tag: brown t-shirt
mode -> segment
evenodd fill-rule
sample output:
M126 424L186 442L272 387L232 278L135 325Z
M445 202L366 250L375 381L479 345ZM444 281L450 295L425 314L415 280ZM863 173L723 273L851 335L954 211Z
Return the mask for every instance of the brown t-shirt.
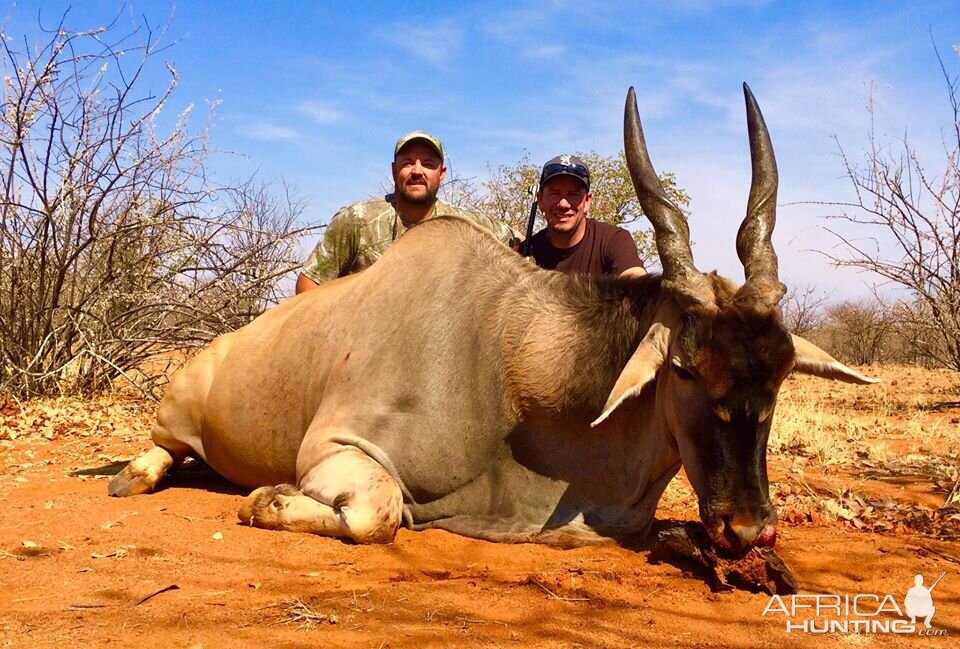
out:
M579 243L569 249L560 249L553 246L548 239L546 228L532 236L532 255L537 265L542 268L594 276L607 275L616 275L631 267L642 267L635 242L628 231L587 217L584 237Z

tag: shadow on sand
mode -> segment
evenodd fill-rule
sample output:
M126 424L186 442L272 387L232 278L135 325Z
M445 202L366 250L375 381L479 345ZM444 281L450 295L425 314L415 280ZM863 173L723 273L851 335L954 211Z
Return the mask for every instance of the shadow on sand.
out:
M170 488L182 488L199 489L221 494L236 495L246 495L250 489L236 485L228 481L217 473L202 461L194 458L187 458L181 465L164 476L156 488L157 492ZM69 473L70 477L89 476L113 476L118 474L130 461L121 461L99 466L75 470Z

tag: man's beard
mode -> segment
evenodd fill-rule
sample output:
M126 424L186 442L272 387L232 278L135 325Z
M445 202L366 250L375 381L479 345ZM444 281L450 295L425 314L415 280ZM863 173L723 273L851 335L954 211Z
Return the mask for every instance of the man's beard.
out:
M431 204L436 201L437 191L435 190L431 191L429 187L425 186L426 191L423 195L415 196L411 195L406 187L401 187L398 192L404 201L410 204L417 205L426 205Z

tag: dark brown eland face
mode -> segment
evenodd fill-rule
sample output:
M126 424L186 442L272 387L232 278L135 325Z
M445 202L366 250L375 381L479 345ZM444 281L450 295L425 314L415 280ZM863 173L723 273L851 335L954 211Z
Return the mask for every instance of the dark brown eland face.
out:
M680 316L658 324L660 336L648 336L648 341L659 340L662 362L657 381L657 407L679 448L682 464L697 494L701 519L717 547L735 554L756 545L772 546L776 539L776 514L768 495L766 448L778 392L795 361L794 344L781 322L778 305L785 291L778 278L777 259L770 240L775 221L777 169L767 130L752 93L744 83L753 174L746 216L737 237L737 251L745 270L745 283L740 287L720 276L703 274L694 267L686 219L662 189L648 155L638 115L634 90L629 90L625 114L625 152L641 206L652 223L664 275L663 286L674 295Z
M775 543L776 514L769 500L766 459L767 442L780 385L792 367L794 351L790 336L774 313L760 314L739 308L734 304L724 304L715 311L705 311L694 308L685 311L668 353L658 386L658 400L668 427L677 443L685 470L698 495L701 519L715 543L726 551L737 552L757 544L771 546Z

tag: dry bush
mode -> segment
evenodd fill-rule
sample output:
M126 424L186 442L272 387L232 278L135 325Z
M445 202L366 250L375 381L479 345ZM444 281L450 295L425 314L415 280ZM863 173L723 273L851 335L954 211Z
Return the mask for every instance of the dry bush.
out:
M850 300L829 304L826 296L811 285L790 289L781 303L784 324L791 332L805 337L842 361L855 364L904 364L932 368L942 367L939 360L944 354L940 338L932 335L927 324L916 322L915 314L923 309L922 305L914 304L909 312L904 312L902 300L888 305L883 296L875 294L873 299Z
M817 335L821 340L825 339L826 349L835 357L845 362L860 365L865 365L890 360L886 353L894 337L895 322L888 306L878 299L873 300L866 299L854 301L846 301L830 306L827 310L825 323Z
M840 146L845 173L855 193L850 202L832 204L840 212L829 217L853 225L855 234L833 233L839 241L840 253L826 255L838 265L869 271L894 286L905 289L910 296L897 304L898 320L915 334L902 339L922 357L933 360L938 366L960 370L960 199L960 75L951 72L937 51L941 74L946 84L949 121L941 133L943 162L942 171L929 169L906 136L899 140L878 137L873 127L871 101L871 126L865 158L860 164L849 158Z
M790 332L805 337L824 326L826 319L825 311L829 296L818 291L814 286L807 285L793 287L785 294L780 304L783 322Z
M0 210L0 390L17 395L99 392L159 353L203 345L215 336L244 324L276 298L276 280L297 265L302 203L288 194L276 198L267 186L251 180L233 187L216 187L206 174L207 128L192 129L190 105L165 129L161 125L178 79L177 71L166 63L166 86L156 95L145 88L148 71L159 66L158 55L166 49L148 23L118 36L116 25L85 31L68 30L64 18L55 29L45 31L46 41L36 46L3 33L0 43L5 75L0 119L0 177L3 183Z

